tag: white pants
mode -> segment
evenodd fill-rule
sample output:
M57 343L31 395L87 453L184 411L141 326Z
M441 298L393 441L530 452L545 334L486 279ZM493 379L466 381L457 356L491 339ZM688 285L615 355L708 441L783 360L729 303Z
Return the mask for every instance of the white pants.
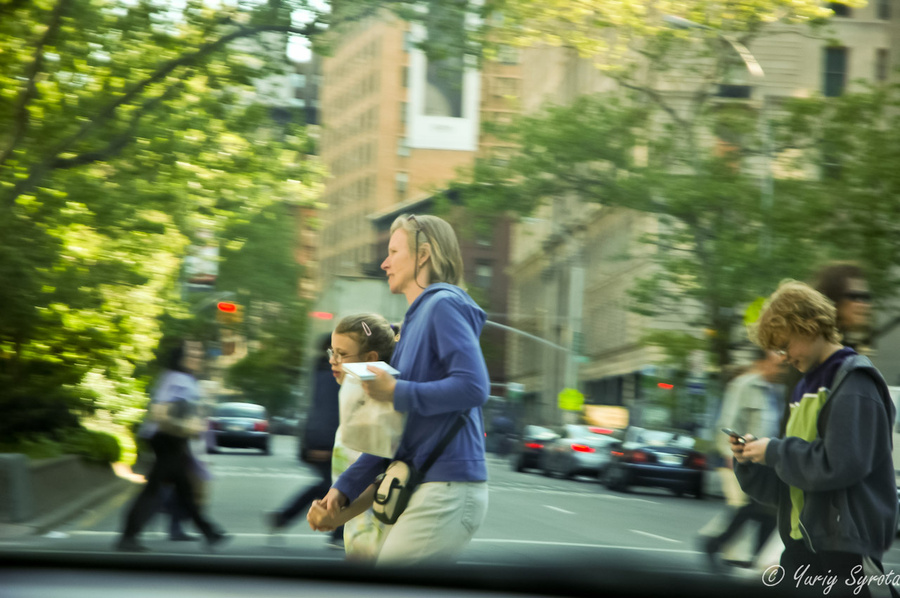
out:
M488 487L486 482L428 482L420 485L414 492L406 509L395 524L386 528L386 535L377 559L377 565L402 566L419 562L435 560L451 562L456 560L485 519L488 505Z

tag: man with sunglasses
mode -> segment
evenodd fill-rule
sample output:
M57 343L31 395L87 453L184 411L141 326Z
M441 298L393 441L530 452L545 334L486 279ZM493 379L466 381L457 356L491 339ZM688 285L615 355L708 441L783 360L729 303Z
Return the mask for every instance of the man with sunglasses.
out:
M870 352L871 338L871 309L872 297L866 277L860 265L854 262L841 261L828 264L818 272L814 287L834 303L837 310L837 327L843 337L843 345L851 347L863 354Z

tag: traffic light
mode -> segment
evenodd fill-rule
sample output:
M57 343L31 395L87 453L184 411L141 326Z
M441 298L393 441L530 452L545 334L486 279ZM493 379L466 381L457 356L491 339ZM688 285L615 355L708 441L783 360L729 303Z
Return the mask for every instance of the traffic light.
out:
M313 311L309 313L310 317L316 319L327 320L331 320L334 318L334 314L329 312Z
M243 316L242 311L242 306L232 302L222 301L217 303L217 309L216 318L219 323L225 325L233 325L242 322Z
M230 302L221 301L217 303L217 308L222 312L228 313L230 314L235 313L239 310L237 304Z

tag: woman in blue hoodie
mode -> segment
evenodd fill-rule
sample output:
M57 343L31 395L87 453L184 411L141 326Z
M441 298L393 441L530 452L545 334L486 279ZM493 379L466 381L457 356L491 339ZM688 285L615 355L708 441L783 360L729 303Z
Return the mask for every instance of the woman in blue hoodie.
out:
M456 236L450 224L435 216L399 216L392 225L387 257L382 264L392 293L405 295L409 305L391 363L400 373L397 379L374 367L369 368L377 377L365 383L366 393L374 399L393 403L396 410L407 414L407 425L395 457L420 468L460 415L465 422L416 488L405 511L388 531L376 563L402 565L435 559L452 560L461 553L485 518L488 498L482 407L489 395L489 376L478 340L487 314L459 287L463 282L462 258ZM385 469L385 459L364 453L335 483L321 503L334 516L364 492Z

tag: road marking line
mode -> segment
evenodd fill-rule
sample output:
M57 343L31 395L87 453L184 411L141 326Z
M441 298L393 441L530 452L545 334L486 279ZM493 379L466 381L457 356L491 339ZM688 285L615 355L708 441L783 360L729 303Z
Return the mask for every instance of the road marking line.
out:
M324 541L327 536L311 531L309 533L299 534L277 534L241 532L233 533L229 532L229 535L235 538L266 538L289 539L302 539L315 538ZM118 531L81 530L77 530L68 532L70 536L85 536L102 537L117 536L122 533ZM140 535L147 538L167 538L169 532L145 531Z
M567 546L597 548L617 548L639 550L648 550L647 548L635 547L625 547L617 545L528 540L505 539L495 538L474 538L471 542L486 543L558 546ZM235 538L262 538L307 540L311 539L324 540L326 536L313 532L298 534L284 534L272 535L265 533L236 532L229 534ZM107 537L118 536L122 532L116 531L74 530L67 533L72 537ZM148 539L163 538L168 536L168 532L144 531L141 536ZM680 541L651 534L637 530L629 530L636 533L681 544ZM669 549L652 549L654 550L673 551ZM687 552L701 554L697 551L691 550ZM674 552L685 552L681 550L674 550Z
M634 533L642 535L656 539L663 540L676 543L682 543L681 541L650 533L639 530L635 530L631 530Z
M207 552L203 553L183 553L177 552L165 553L161 552L157 553L152 552L148 553L141 553L142 558L152 559L156 556L199 556L205 559L210 558L221 558L247 560L263 560L267 561L278 560L296 561L301 560L319 561L342 562L346 559L342 556L329 557L293 556L263 555L257 555ZM18 552L25 554L32 554L37 553L59 555L65 555L69 554L83 556L86 552L49 549L23 549ZM91 550L90 555L123 555L121 551L95 551Z
M698 551L686 549L629 546L563 542L522 540L502 539L474 538L471 543L492 544L508 544L602 549L625 551L654 552L672 554L698 555L703 554ZM205 558L209 556L234 558L236 555L243 559L262 559L289 560L304 559L329 561L344 560L342 556L328 557L307 557L299 555L283 556L270 554L262 555L254 555L238 553L207 553L200 554ZM30 548L19 545L15 548L22 553L74 554L85 555L85 550L66 550L42 548ZM182 555L195 554L176 552L169 553L161 552L152 552L148 554L148 558L152 558L154 554L167 555ZM97 551L91 550L90 553L94 555L115 554L122 554L117 551ZM255 534L234 534L236 536L253 535ZM119 535L116 531L108 534Z
M575 515L575 513L564 509L549 505L543 505L547 508L566 514Z
M499 491L520 492L525 491L533 493L563 495L571 497L590 497L614 500L624 500L652 505L659 505L660 503L653 501L632 496L623 496L589 492L587 491L575 491L575 492L560 490L547 490L539 488L529 487L509 487L498 484L493 486L489 481L488 486L489 491Z
M106 501L98 507L91 510L76 521L74 526L78 528L88 528L96 524L103 519L110 515L116 510L122 507L138 490L134 487L129 487Z
M475 543L510 544L535 545L542 546L564 546L582 548L613 549L618 550L641 551L687 554L703 554L697 550L677 549L671 549L651 547L626 546L616 545L544 541L501 539L475 538L470 542Z

